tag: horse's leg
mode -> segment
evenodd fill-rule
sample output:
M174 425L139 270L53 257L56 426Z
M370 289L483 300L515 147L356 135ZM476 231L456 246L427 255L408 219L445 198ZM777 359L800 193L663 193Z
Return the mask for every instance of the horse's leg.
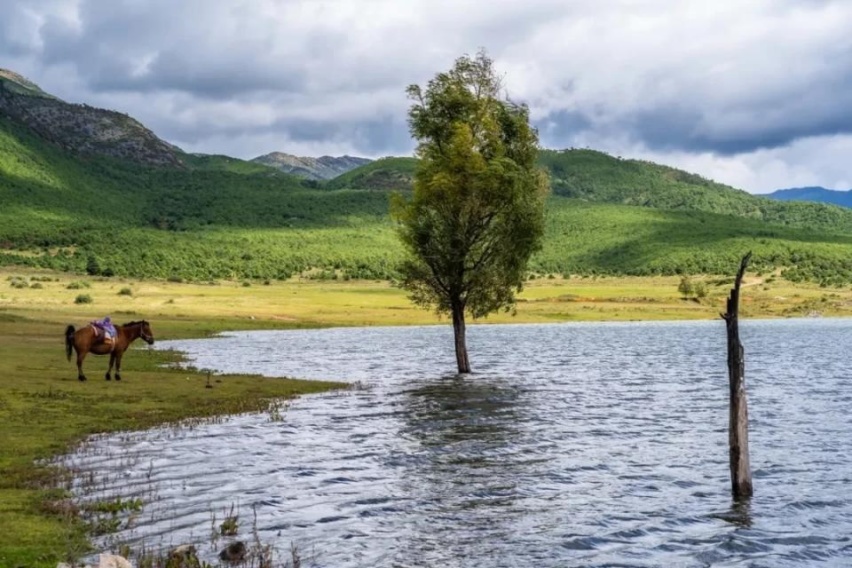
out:
M120 373L121 362L123 354L123 350L122 352L113 352L113 356L115 357L116 368L115 375L115 380L120 382L121 378Z
M111 381L111 373L114 363L116 359L116 355L113 351L110 356L109 366L105 376L106 381ZM117 373L116 374L116 380L120 380Z
M78 379L80 381L86 381L87 379L83 373L82 369L83 361L85 357L85 352L81 350L77 352L77 357Z

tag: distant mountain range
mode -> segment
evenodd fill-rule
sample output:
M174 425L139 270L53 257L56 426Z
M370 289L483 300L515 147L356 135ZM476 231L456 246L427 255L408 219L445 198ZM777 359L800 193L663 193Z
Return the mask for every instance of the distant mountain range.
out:
M816 186L814 187L808 187L784 189L778 190L764 196L773 199L787 201L805 201L825 203L843 206L852 208L852 190L844 191L826 189L826 188Z
M323 180L328 180L371 162L372 160L365 158L353 157L346 155L340 157L324 156L318 158L308 157L301 157L281 152L274 152L254 158L250 161L275 168L287 173L304 179Z

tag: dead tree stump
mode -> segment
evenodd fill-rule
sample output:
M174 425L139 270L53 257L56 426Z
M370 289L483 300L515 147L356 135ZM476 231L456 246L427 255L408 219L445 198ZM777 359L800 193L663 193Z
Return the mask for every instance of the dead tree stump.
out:
M735 284L727 301L727 312L721 315L726 322L730 395L729 430L729 455L733 498L738 499L748 498L753 494L753 490L749 459L748 442L748 421L747 400L744 381L744 350L739 338L738 321L738 312L741 282L751 256L751 251L743 257L735 280Z

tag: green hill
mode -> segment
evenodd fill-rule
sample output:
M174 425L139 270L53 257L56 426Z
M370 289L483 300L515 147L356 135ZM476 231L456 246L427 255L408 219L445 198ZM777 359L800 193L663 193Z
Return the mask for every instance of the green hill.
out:
M0 118L0 264L42 267L95 274L203 280L226 278L282 279L298 274L321 278L391 278L402 253L388 215L388 191L364 191L407 188L417 162L412 158L385 158L347 173L323 185L299 179L260 164L219 156L182 154L181 167L158 167L97 155L81 155L66 151L16 121ZM551 171L554 193L548 204L548 225L544 249L532 261L531 270L539 273L628 274L731 273L745 250L754 250L755 270L784 268L788 277L837 284L852 283L852 212L826 205L774 203L664 166L614 158L598 152L575 151L542 153L542 163Z
M538 163L549 173L553 195L598 203L610 203L679 211L699 211L766 221L777 224L811 228L820 227L832 232L852 233L852 211L825 204L811 203L783 203L730 187L681 170L645 161L621 159L598 151L583 149L541 150ZM332 180L326 187L380 190L411 188L417 160L413 158L386 158L353 170Z
M417 158L403 157L385 157L354 169L330 180L325 187L332 189L362 189L386 191L391 190L411 190L413 183L413 177L417 162Z

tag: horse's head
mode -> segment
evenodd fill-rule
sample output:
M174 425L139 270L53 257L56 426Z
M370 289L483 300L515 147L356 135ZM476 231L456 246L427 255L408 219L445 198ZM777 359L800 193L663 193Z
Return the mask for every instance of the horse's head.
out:
M154 343L154 336L149 323L143 319L140 323L141 324L140 331L140 336L146 343L150 345Z

